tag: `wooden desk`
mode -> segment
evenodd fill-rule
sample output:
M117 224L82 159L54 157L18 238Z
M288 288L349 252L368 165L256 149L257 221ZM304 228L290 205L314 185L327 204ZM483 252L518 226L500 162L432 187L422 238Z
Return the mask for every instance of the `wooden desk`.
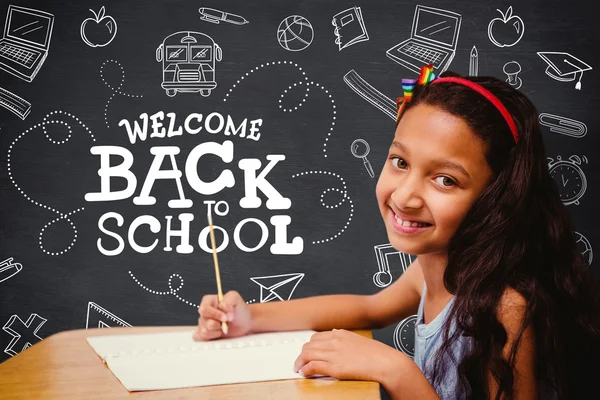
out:
M375 382L326 380L322 379L298 379L155 391L128 392L84 339L89 336L119 334L159 332L173 330L194 329L189 326L164 326L160 327L122 327L99 329L82 329L61 332L48 337L22 352L0 364L0 400L17 399L81 399L108 400L128 398L157 399L243 399L272 400L313 399L359 399L363 400L380 399L379 383ZM372 337L370 331L355 331L363 336Z

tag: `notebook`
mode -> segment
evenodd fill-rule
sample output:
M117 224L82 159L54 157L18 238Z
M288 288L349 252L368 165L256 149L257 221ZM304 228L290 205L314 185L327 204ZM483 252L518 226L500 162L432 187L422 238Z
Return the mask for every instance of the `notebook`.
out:
M88 337L87 342L107 365L110 370L128 391L160 390L203 386L304 378L293 370L294 362L301 352L303 344L308 341L315 331L309 330L285 332L274 332L254 334L241 337L198 342L193 340L192 336L194 329L184 331L138 334L129 334Z
M336 37L335 42L338 46L340 51L343 49L356 43L369 40L369 38L360 7L352 7L333 15L332 24L335 28L334 33Z

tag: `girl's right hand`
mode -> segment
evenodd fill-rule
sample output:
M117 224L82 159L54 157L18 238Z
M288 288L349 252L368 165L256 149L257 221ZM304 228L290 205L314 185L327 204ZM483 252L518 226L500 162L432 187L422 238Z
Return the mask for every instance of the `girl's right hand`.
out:
M203 297L198 310L200 317L198 321L198 328L193 335L193 339L197 341L205 341L224 337L221 326L222 321L227 322L228 328L228 333L225 337L234 337L243 336L249 333L251 328L251 315L250 308L245 302L239 293L235 291L229 291L223 297L223 301L219 304L217 295L206 295Z

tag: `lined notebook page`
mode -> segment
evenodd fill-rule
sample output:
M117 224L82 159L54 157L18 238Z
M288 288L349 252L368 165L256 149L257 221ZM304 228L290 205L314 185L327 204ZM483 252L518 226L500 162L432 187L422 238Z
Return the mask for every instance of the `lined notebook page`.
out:
M115 335L88 337L87 341L128 391L158 390L226 384L304 378L293 371L293 365L303 346L315 332L311 330L286 332L270 332L204 342L197 342L192 339L193 330L155 333Z

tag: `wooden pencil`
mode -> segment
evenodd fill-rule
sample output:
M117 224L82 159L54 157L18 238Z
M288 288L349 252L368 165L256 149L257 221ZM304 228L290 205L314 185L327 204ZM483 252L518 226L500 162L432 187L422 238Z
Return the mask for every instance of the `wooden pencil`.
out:
M211 241L213 254L213 258L215 270L217 284L218 298L218 302L221 303L223 299L223 295L220 276L220 272L217 254L216 247L214 232L211 215L210 207L207 214L209 225ZM222 331L226 336L228 332L228 326L226 322L222 321L221 324Z

